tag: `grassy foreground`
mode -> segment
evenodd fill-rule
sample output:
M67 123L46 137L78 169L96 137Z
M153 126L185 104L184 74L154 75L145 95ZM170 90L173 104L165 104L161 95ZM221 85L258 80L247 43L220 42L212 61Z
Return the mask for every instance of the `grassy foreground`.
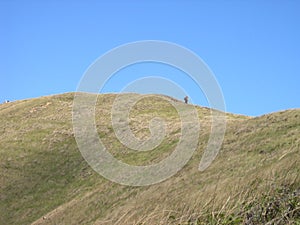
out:
M77 147L73 131L72 120L73 93L65 94L13 102L0 105L0 224L6 225L13 224L145 224L288 224L300 224L300 109L289 110L253 118L239 115L227 114L227 128L224 141L220 152L209 168L203 172L198 172L198 166L209 136L211 121L210 109L197 107L201 128L198 149L185 167L174 176L164 182L144 187L132 187L120 185L107 180L92 170L82 157ZM152 118L158 116L165 120L167 133L161 144L151 152L137 152L123 147L116 137L111 124L111 108L116 95L107 94L98 96L95 119L99 136L112 155L126 163L134 165L148 165L159 162L173 151L180 138L180 119L172 105L158 96L146 96L134 106L130 113L131 130L138 138L145 139L150 136L148 125Z

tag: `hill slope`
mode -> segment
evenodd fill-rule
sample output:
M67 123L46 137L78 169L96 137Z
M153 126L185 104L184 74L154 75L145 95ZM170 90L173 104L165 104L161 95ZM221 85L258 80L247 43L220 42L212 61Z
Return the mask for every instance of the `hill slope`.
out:
M66 94L13 102L0 105L0 224L168 224L262 224L269 223L285 224L300 221L300 109L289 110L253 118L239 115L227 114L227 128L224 141L220 153L209 168L202 173L197 170L210 130L210 109L197 107L201 124L201 130L198 149L185 167L173 177L161 183L144 187L130 187L117 184L105 179L92 170L82 157L77 147L72 126L72 115L73 93ZM173 107L168 103L155 96L147 96L131 110L131 128L136 137L147 138L150 134L147 123L156 115L165 118L168 133L160 146L149 152L134 152L126 148L122 151L118 151L122 145L116 138L111 125L110 112L115 96L108 94L98 96L96 112L97 130L104 143L115 157L127 163L137 165L146 165L157 162L169 155L177 144L180 133L180 121Z

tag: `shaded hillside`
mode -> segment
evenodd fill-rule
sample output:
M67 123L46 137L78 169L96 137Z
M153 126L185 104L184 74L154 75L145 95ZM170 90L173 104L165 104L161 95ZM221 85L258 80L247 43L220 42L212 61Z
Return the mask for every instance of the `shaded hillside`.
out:
M253 118L239 115L227 114L227 128L224 141L220 153L208 169L203 172L198 172L198 166L209 135L211 122L210 109L197 107L201 128L198 149L185 167L173 177L161 183L144 187L130 187L117 184L107 180L93 171L80 154L75 141L72 124L72 115L73 93L13 102L0 105L0 224L127 224L267 224L284 224L300 222L300 109L289 110ZM147 138L150 134L148 127L149 121L156 116L164 118L166 122L167 134L161 145L149 152L138 152L123 148L113 132L110 114L115 95L99 95L96 110L96 120L97 130L104 144L115 157L127 163L135 165L148 165L159 161L168 156L174 149L180 137L180 121L175 109L166 101L156 96L149 96L137 103L130 113L130 123L133 133L140 138Z

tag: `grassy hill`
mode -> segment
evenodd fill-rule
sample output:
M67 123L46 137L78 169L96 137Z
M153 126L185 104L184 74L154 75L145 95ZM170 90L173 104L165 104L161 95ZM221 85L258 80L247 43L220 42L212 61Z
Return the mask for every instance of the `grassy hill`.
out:
M291 110L255 117L227 114L227 128L224 141L220 152L208 169L203 172L198 172L198 166L209 135L211 123L210 109L197 107L201 128L198 149L189 162L182 170L168 180L154 185L142 187L131 187L113 183L94 172L82 157L77 147L73 131L72 116L73 93L65 94L13 102L0 105L0 224L6 225L15 224L153 224L300 224L300 109ZM149 152L137 152L125 148L121 151L117 151L122 145L115 136L111 123L110 114L115 95L105 94L98 97L96 112L97 130L104 144L115 157L127 163L135 165L147 165L160 161L172 152L178 142L180 134L180 121L175 109L167 102L156 96L145 96L130 112L130 123L133 133L140 138L149 138L148 122L156 115L166 119L167 134L160 146Z

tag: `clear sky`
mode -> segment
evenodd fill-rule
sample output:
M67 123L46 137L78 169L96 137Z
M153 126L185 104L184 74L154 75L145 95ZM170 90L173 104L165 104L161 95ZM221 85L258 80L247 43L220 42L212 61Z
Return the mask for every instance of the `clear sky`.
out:
M268 1L206 0L202 1L182 0L151 0L140 1L136 0L120 1L48 0L42 1L0 0L0 79L0 102L6 100L16 100L74 91L88 66L107 51L125 43L144 40L162 40L176 43L189 49L201 57L214 73L222 89L228 112L250 115L258 115L291 108L300 108L300 1L294 0ZM122 85L145 75L159 75L169 79L171 70L150 68L138 66L125 76L114 76L101 92L115 92L123 89ZM201 93L186 79L181 79L182 87L189 91L194 103L201 105L207 104Z

